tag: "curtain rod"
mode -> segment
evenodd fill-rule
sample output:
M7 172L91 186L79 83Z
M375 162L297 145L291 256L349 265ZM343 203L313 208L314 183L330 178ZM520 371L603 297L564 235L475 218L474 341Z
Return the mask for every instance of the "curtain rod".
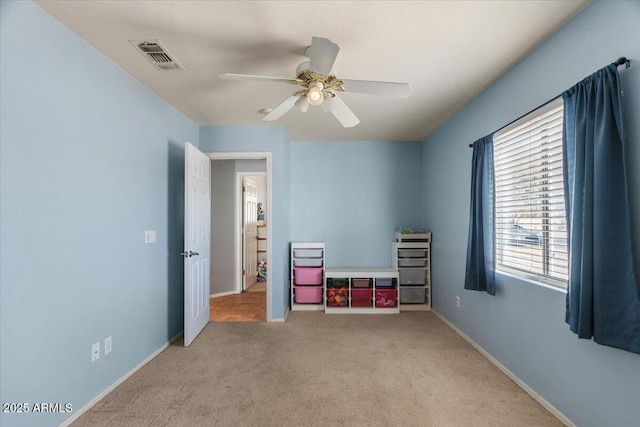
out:
M501 130L524 117L530 113L542 107L557 98L557 96L533 109L504 126L494 132L494 133ZM631 61L625 57L620 57L612 64L617 67L625 64L625 69L629 69ZM472 148L474 144L468 144L469 147Z

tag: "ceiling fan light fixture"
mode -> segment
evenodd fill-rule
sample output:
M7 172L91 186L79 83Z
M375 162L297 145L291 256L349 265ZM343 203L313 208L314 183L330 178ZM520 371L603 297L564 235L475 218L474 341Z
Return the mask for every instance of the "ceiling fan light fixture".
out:
M320 82L316 82L314 86L310 88L307 93L307 100L311 105L316 106L323 104L324 96L323 91L324 85Z

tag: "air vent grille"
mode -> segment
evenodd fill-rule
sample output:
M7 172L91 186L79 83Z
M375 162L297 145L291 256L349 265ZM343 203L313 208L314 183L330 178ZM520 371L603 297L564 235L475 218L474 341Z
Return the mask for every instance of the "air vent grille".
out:
M160 42L159 40L148 40L144 41L136 40L129 40L143 56L144 56L157 68L164 71L169 70L183 70L183 68Z
M167 55L166 53L162 52L161 53L151 52L152 53L147 53L148 56L152 58L155 62L166 63L168 63L173 62L172 58Z

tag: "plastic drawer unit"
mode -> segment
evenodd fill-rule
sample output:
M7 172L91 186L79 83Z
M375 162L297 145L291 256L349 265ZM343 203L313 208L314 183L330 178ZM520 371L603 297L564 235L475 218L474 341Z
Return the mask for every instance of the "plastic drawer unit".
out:
M323 256L323 250L321 249L294 249L293 252L295 258L322 258Z
M323 288L325 261L324 258L325 244L322 242L291 242L290 251L291 258L290 269L290 296L291 310L324 310L324 295Z
M297 267L322 267L323 265L323 259L321 258L298 258L294 259L294 266Z
M393 288L388 289L375 289L375 303L376 307L397 307L397 290Z
M420 286L425 284L425 271L422 269L399 269L400 285L416 285Z
M366 278L353 278L352 281L352 287L357 288L367 288L371 287L371 279Z
M401 258L426 258L427 254L427 250L425 249L398 249L398 257Z
M410 288L400 287L400 303L403 304L407 303L410 304L421 304L425 303L426 299L426 288L420 287Z
M354 307L372 307L372 299L373 293L372 289L368 288L361 288L357 289L351 289L351 305Z
M294 285L322 285L322 274L323 270L322 267L294 267Z
M426 258L401 258L399 259L398 260L398 267L402 268L403 267L418 267L416 268L426 267L426 262L427 262Z
M316 286L294 286L294 302L300 304L318 304L322 302L322 287Z

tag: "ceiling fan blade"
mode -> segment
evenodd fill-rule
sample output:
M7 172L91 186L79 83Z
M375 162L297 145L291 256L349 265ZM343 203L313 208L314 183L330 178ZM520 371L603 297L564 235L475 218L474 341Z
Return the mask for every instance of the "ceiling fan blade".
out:
M336 118L345 128L349 128L357 125L360 121L344 102L337 95L330 99L333 101L331 112Z
M340 49L338 45L325 38L312 37L312 43L306 53L310 60L309 69L319 74L325 75L329 75L332 69L337 56Z
M346 92L350 92L400 98L406 98L410 95L411 91L410 85L406 83L386 82L374 81L356 80L340 79L344 84L343 86Z
M295 79L280 77L263 76L255 75L236 74L232 73L226 73L218 75L220 79L234 80L240 80L263 81L282 81L280 82L295 84L296 80Z
M300 97L296 100L295 105L298 109L304 113L308 111L310 105L308 101L306 96L298 96Z
M278 119L292 108L293 108L296 102L300 96L294 95L286 99L263 118L263 120L268 121L273 121Z

